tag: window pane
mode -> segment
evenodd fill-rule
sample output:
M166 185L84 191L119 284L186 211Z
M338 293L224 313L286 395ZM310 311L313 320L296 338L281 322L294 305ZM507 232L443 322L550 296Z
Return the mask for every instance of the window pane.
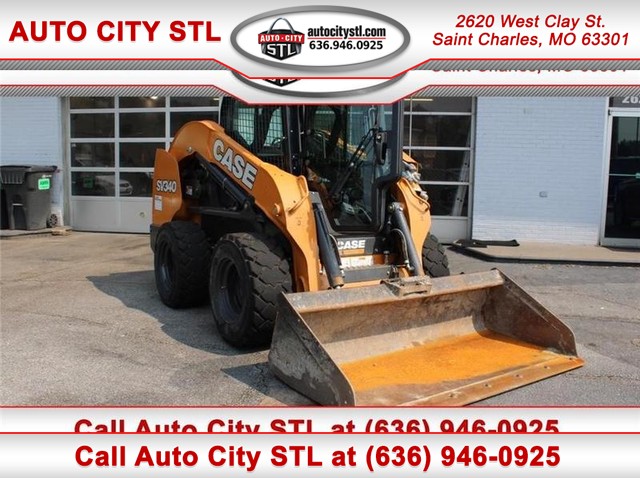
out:
M149 113L120 113L120 136L125 138L148 137L165 137L165 112Z
M115 161L114 156L114 143L71 143L71 166L80 167L113 167Z
M72 172L72 195L79 196L115 196L115 173L89 172Z
M470 134L471 116L421 116L413 115L412 120L412 133L411 140L412 146L467 147L470 143Z
M165 97L119 97L119 106L122 108L146 108L161 107L165 106Z
M114 108L114 97L70 97L70 109L82 109L105 108Z
M174 136L178 129L186 123L190 121L203 120L209 120L218 121L218 112L171 112L171 117L170 122L171 128L170 135Z
M423 189L427 191L429 197L429 201L431 205L431 214L435 216L467 216L468 204L468 185L423 185Z
M612 127L609 180L608 186L605 236L621 238L640 238L640 117L614 117Z
M469 151L435 151L413 150L409 152L410 156L421 164L421 177L423 181L469 181ZM466 168L462 169L466 159L467 164Z
M153 167L154 165L155 155L156 149L165 149L165 143L120 143L120 167Z
M150 172L121 172L120 177L120 195L124 196L147 197L151 197L152 173Z
M608 183L607 210L605 232L606 237L629 238L634 238L636 239L640 237L640 180L633 177L625 177L610 175Z
M630 174L634 174L639 171L634 164L640 157L640 117L614 117L611 146L611 168L610 173ZM630 158L632 161L619 161L624 158ZM624 164L633 166L631 168L623 166Z
M412 98L412 112L471 112L472 108L472 98L468 97L436 97L432 98Z
M213 107L218 106L219 102L218 98L212 97L170 97L170 105L173 107L207 107L211 106Z
M411 122L411 118L407 115L405 115L403 119L403 145L406 146L410 146L410 136L411 126L410 128Z
M70 132L71 138L86 138L90 137L95 138L114 138L114 114L110 113L101 114L79 113L73 113L71 116L71 123Z
M283 125L281 109L277 108L272 115L267 130L266 134L260 134L264 137L263 146L267 147L271 147L282 152L283 142Z

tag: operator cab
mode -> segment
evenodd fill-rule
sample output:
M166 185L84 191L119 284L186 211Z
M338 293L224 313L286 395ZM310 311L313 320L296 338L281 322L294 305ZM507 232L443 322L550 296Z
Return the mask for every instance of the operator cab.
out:
M387 105L315 105L293 106L247 105L231 98L224 98L221 106L220 123L231 137L262 160L275 165L292 174L305 176L310 190L318 193L332 230L338 233L376 233L383 225L386 186L400 177L401 149L397 132L402 131L401 104Z
M312 190L318 191L333 229L338 231L365 230L377 229L380 222L377 218L380 205L379 180L390 176L394 161L389 160L387 140L392 115L391 108L383 106L338 106L307 106L300 112L303 116L303 127L301 155L303 166L303 171Z

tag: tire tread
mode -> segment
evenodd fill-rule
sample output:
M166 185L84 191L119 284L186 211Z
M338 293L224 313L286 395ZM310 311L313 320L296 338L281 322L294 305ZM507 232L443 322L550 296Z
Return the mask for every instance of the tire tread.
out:
M158 288L162 301L171 308L184 308L202 304L207 299L208 289L208 271L211 254L211 249L207 236L198 224L188 221L173 221L164 225L159 233L158 240L168 240L174 259L174 284L171 284L170 289L163 293L160 284ZM154 266L156 270L156 281L160 281L157 265L154 260ZM166 236L161 239L160 235Z
M229 330L217 321L220 333L227 341L238 347L249 347L263 345L270 342L277 313L278 305L278 297L281 292L288 292L292 291L290 268L283 249L273 238L257 233L245 232L228 234L222 237L220 241L227 241L232 243L241 253L245 260L252 285L252 300L253 310L250 314L250 319L241 337Z
M432 277L440 277L449 276L450 274L448 258L443 246L439 241L437 237L432 234L428 234L422 249L422 254L423 266L425 273Z

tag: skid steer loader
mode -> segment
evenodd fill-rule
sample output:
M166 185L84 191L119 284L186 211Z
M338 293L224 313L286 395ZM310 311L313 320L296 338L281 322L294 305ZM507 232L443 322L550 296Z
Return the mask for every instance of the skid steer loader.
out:
M221 103L219 121L190 121L177 132L168 151L156 151L151 236L157 288L162 302L171 307L188 307L209 299L214 321L222 338L238 348L270 344L269 363L274 374L299 392L324 405L378 405L467 404L580 366L573 334L564 324L499 271L450 276L445 251L432 234L429 199L418 183L418 164L402 152L402 102L392 105L254 106L225 97Z

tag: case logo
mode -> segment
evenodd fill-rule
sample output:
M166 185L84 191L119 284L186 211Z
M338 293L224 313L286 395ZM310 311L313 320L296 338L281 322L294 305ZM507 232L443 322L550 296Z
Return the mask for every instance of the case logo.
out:
M212 152L215 159L246 187L250 190L253 189L258 170L254 165L246 161L244 157L237 153L230 147L226 146L224 142L220 139L216 139L214 143Z

